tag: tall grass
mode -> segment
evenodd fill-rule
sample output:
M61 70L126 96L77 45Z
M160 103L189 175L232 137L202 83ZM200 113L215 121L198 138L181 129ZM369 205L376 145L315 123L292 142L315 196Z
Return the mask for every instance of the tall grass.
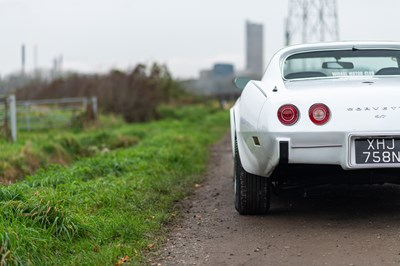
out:
M103 153L96 153L90 157L85 157L68 167L57 165L41 170L21 182L0 189L0 235L1 239L0 256L2 263L12 265L24 264L43 265L108 265L117 263L122 257L132 264L142 263L143 253L157 246L164 233L163 226L175 216L174 203L187 194L199 178L206 165L209 145L213 143L227 131L228 116L226 112L192 107L182 112L188 115L172 114L167 117L179 117L179 120L171 118L156 122L126 126L120 129L120 133L141 138L138 145Z

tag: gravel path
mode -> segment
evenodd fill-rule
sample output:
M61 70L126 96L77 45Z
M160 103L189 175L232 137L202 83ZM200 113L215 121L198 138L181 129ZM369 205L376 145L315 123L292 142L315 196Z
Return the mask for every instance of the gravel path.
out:
M271 214L264 216L241 216L235 211L233 203L232 160L230 140L228 135L212 149L212 158L203 184L197 187L195 193L183 203L183 217L172 230L168 240L158 253L149 262L153 265L348 265L400 265L400 187L391 185L377 186L328 186L309 189L306 198L303 190L292 190L273 200Z

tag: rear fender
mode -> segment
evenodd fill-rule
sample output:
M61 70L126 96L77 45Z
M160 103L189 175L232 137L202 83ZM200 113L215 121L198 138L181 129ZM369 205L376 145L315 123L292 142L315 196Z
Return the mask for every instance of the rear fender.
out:
M259 82L251 81L246 86L241 96L240 100L236 103L232 113L232 116L234 120L234 126L235 132L232 132L233 142L236 137L241 164L246 172L257 175L263 175L265 168L264 163L261 161L264 156L263 146L257 143L260 138L257 127L260 114L263 106L267 99L265 92L262 88L262 86Z
M236 103L235 106L230 109L230 130L231 136L232 152L232 156L234 159L235 155L235 141L237 137L236 134L237 131L238 133L238 126L237 128L236 118L239 116L235 113L239 112L237 111L238 107L238 103ZM240 100L239 98L238 102Z

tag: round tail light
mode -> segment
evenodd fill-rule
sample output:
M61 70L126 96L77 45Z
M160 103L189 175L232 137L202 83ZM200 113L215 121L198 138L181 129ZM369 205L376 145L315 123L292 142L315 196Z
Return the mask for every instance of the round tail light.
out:
M292 125L296 123L299 117L299 112L296 106L289 104L287 104L282 106L278 109L278 113L277 113L279 121L283 124L288 126Z
M312 122L317 125L324 125L329 120L330 116L330 111L328 107L324 104L315 104L311 106L309 110L309 116Z

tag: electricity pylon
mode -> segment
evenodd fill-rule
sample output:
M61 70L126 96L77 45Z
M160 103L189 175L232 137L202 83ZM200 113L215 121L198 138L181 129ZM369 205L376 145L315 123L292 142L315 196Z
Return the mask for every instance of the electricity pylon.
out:
M302 43L309 43L323 41L336 41L339 39L339 35L337 11L337 4L336 0L289 0L288 18L286 18L286 45Z

